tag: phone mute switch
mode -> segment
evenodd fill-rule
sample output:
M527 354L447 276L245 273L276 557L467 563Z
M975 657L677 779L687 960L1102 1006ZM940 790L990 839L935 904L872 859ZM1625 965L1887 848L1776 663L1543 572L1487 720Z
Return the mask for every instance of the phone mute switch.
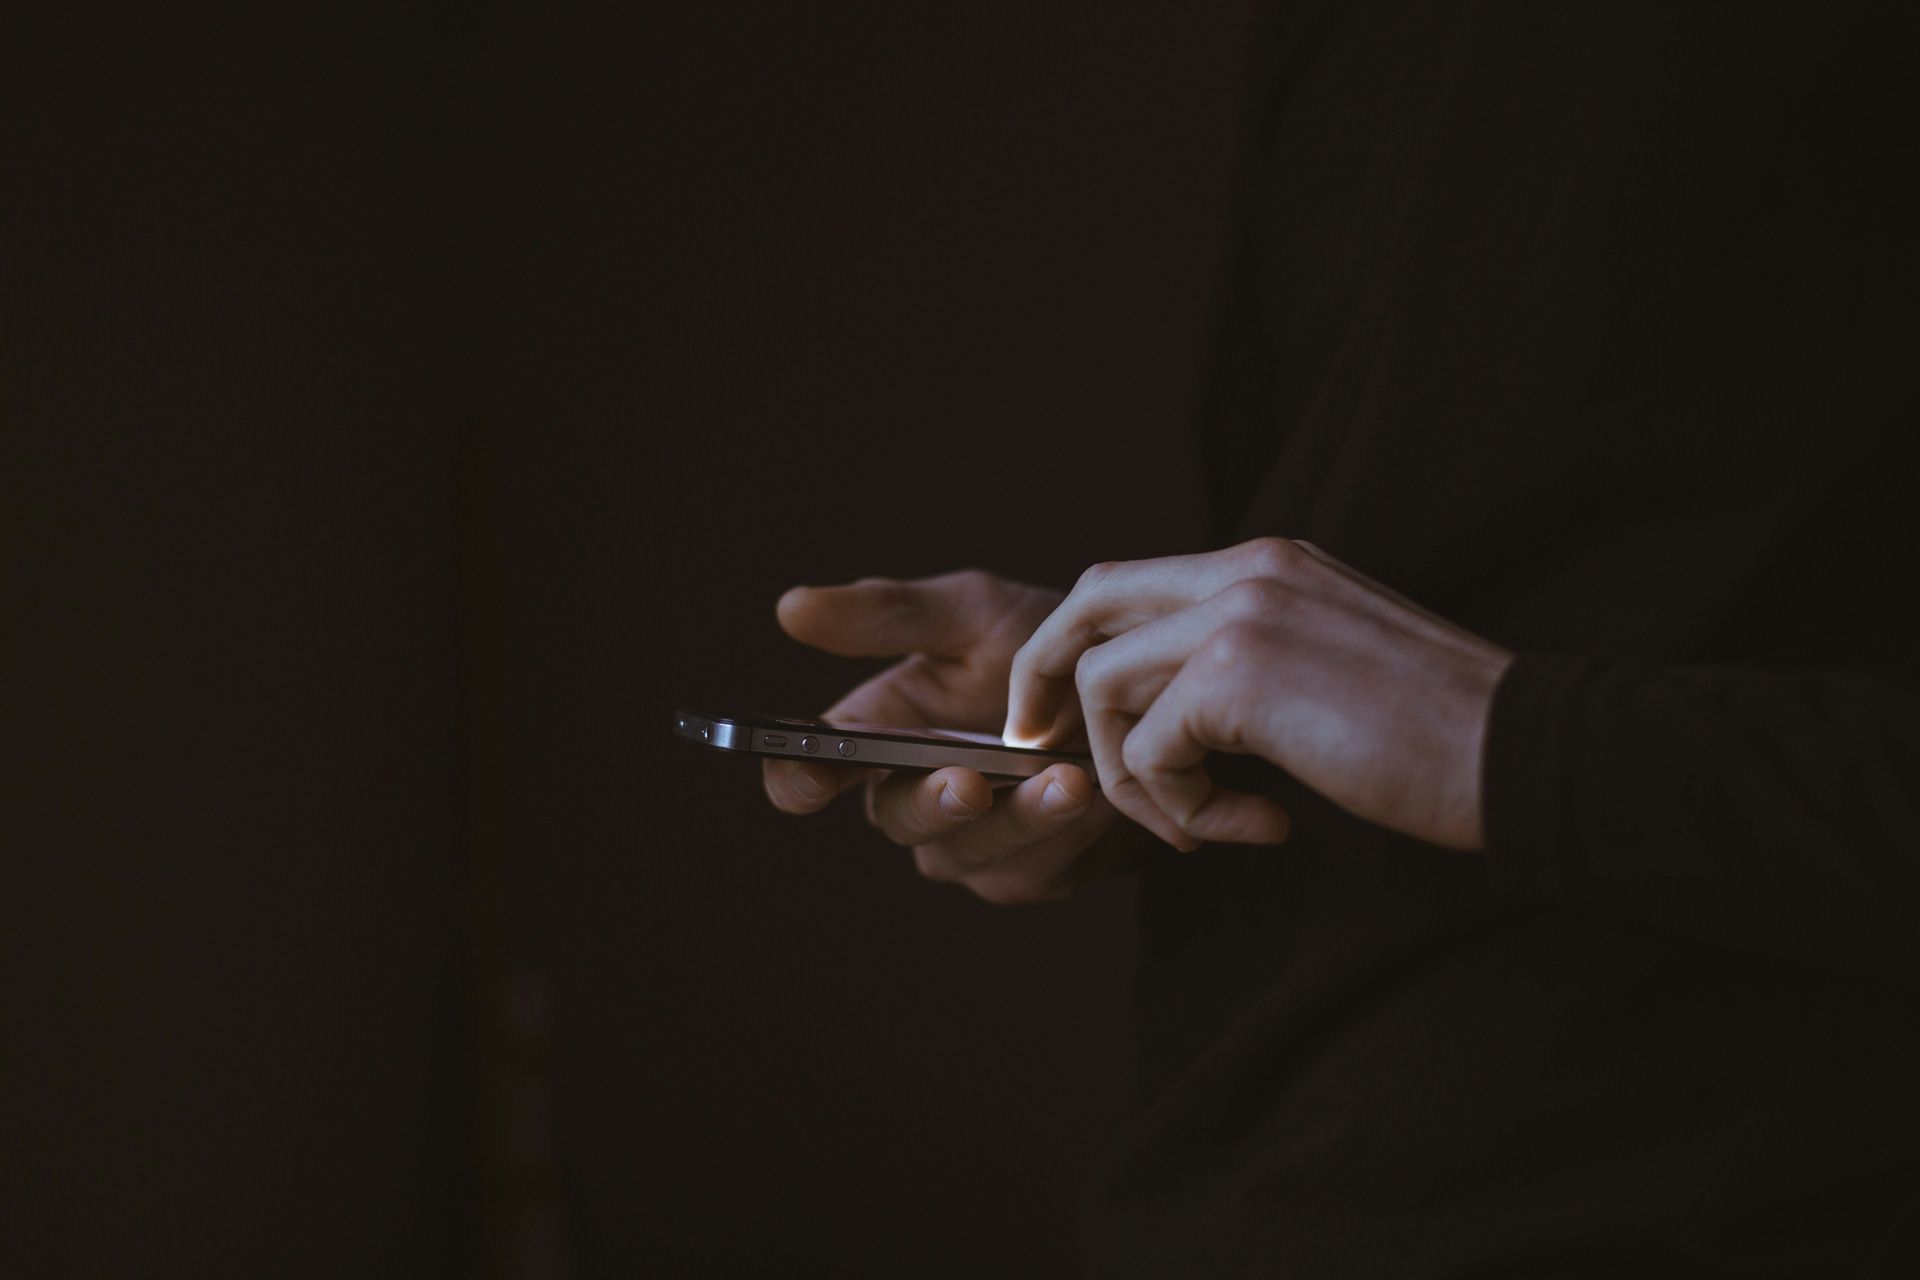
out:
M786 746L787 740L786 735L764 734L762 740L764 746L777 748Z

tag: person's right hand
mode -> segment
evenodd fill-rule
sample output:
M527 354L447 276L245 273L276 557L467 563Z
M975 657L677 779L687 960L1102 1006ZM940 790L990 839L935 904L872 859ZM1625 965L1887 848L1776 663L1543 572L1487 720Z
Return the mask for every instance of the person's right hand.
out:
M864 579L847 585L789 590L776 606L780 625L796 640L843 656L900 658L822 713L823 720L861 721L910 728L945 728L997 734L1005 722L1012 657L1063 598L1059 592L1012 582L979 570L917 580ZM924 774L780 760L764 761L764 786L775 807L793 814L815 813L846 789L865 783L867 819L892 841L912 848L917 868L929 878L960 883L991 903L1029 902L1064 897L1081 882L1125 856L1110 840L1092 857L1088 850L1115 821L1116 813L1081 768L1060 763L1017 785L996 790L976 771L958 766Z

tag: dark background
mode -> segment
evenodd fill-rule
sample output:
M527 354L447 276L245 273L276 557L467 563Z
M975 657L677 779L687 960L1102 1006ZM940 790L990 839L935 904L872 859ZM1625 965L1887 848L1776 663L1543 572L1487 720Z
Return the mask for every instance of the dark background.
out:
M977 566L1064 586L1088 563L1199 545L1190 409L1225 229L1252 25L1246 4L1193 14L1171 5L800 6L748 3L564 17L546 10L247 6L219 16L78 11L9 19L0 63L7 197L0 205L0 736L5 887L1 893L0 1272L17 1275L196 1274L1057 1274L1071 1268L1078 1189L1126 1081L1130 890L1119 882L1062 907L1001 911L924 882L847 807L804 821L771 812L752 768L669 740L673 704L815 712L870 668L793 647L773 626L772 601L789 584Z

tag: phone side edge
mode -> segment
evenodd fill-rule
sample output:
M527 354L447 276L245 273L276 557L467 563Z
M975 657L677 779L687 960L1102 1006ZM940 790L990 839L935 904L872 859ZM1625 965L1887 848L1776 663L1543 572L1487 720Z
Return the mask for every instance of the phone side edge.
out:
M674 710L675 734L696 742L723 750L746 751L751 749L752 729L750 725L729 717L708 715L682 708Z

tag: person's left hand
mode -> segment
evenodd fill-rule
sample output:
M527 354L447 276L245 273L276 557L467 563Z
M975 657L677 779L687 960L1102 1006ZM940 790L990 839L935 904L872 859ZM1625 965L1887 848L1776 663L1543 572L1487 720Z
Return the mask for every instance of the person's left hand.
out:
M1093 566L1014 657L1006 739L1039 745L1064 743L1081 727L1072 692L1076 686L1103 793L1118 809L1179 848L1190 850L1203 841L1274 843L1286 838L1291 819L1272 799L1215 787L1203 766L1209 750L1258 755L1354 814L1430 843L1465 850L1481 849L1481 748L1493 691L1514 655L1432 615L1305 542L1265 537L1213 553Z

